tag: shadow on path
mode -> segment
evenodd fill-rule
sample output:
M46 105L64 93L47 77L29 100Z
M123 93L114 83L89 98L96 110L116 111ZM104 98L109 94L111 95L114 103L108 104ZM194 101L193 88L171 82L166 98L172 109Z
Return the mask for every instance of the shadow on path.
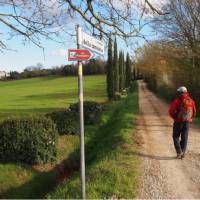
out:
M152 159L157 160L172 160L176 159L176 156L162 156L152 155L141 153L137 153L138 156Z

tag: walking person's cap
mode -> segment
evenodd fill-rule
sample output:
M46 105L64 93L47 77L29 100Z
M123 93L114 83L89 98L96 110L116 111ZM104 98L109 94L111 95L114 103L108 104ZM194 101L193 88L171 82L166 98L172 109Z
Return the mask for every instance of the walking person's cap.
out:
M177 91L178 92L184 93L187 92L187 88L184 86L182 86L178 88Z

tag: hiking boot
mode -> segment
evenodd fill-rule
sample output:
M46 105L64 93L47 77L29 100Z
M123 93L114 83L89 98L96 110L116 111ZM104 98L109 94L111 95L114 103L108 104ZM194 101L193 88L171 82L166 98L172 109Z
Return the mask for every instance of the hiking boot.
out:
M176 158L179 159L181 159L182 158L182 154L177 154Z
M185 155L183 152L181 155L181 159L182 159L186 156Z

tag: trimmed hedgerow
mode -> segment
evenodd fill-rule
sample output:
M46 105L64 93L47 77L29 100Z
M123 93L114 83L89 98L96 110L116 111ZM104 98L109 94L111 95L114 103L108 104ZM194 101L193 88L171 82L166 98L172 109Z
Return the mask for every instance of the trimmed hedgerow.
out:
M57 139L58 133L55 125L51 119L46 118L42 116L34 116L36 117L16 118L8 119L4 121L0 124L0 162L22 162L30 164L35 164L51 162L56 159L56 153Z
M86 125L93 125L99 122L100 118L101 115L104 108L105 107L101 104L96 102L90 101L84 101L84 121ZM79 111L79 104L77 103L73 104L71 104L69 108L71 112L72 112L77 115Z
M77 134L78 132L78 120L77 118L78 114L73 112L69 110L58 110L60 111L56 111L46 114L46 117L50 117L56 125L58 131L60 135L67 134Z
M60 135L67 134L78 134L79 130L79 104L77 103L73 104L71 104L69 108L65 110L61 110L50 112L52 113L48 113L44 116L51 118L56 125L57 128ZM96 102L89 101L85 101L84 104L84 121L85 125L93 125L99 122L101 114L104 108L104 106L103 105Z

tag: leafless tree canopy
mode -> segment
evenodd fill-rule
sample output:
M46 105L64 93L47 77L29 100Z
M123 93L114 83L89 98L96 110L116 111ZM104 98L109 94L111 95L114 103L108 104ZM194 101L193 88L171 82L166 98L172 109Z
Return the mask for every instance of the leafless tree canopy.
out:
M0 27L2 27L2 30L0 30L0 34L2 34L2 38L0 38L0 45L2 49L7 49L6 40L17 36L22 37L24 41L30 41L39 46L41 46L40 39L42 37L54 39L54 35L58 35L59 31L58 27L62 27L60 25L65 15L64 10L58 7L59 5L53 0L44 2L46 1L34 0L0 0Z
M7 48L6 39L18 36L23 37L24 41L30 41L39 46L41 46L40 41L42 37L54 39L60 33L67 30L67 24L73 20L86 26L95 35L102 37L107 37L111 33L123 38L136 37L134 36L142 37L141 32L142 28L147 24L143 18L149 8L155 13L162 15L165 14L158 10L147 0L143 0L143 2L139 0L101 0L103 1L95 0L0 0L0 27L4 27L0 32L0 46L2 50Z
M198 58L199 61L200 39L200 1L198 0L169 0L169 3L163 8L168 10L170 14L163 16L159 16L154 18L154 28L159 32L162 39L166 41L171 42L177 46L187 51L187 55L192 58L193 58L194 64L193 62L194 65Z

